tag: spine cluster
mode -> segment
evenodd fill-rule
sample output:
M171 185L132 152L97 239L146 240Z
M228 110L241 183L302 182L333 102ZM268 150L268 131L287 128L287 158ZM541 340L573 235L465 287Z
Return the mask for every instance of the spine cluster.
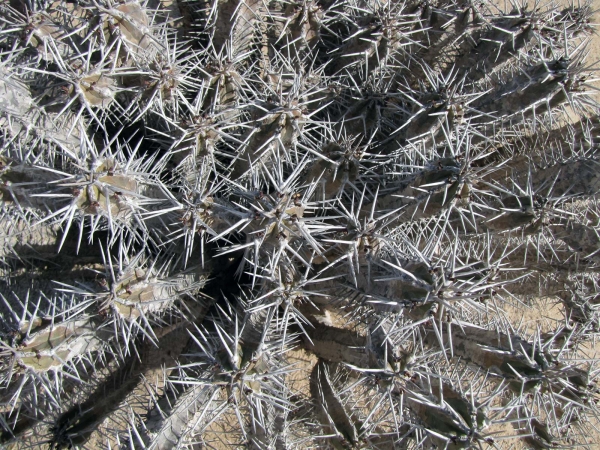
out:
M6 448L171 448L348 449L567 448L590 444L599 397L594 341L600 329L600 212L599 105L594 98L594 62L586 59L593 34L591 5L511 4L503 9L485 1L285 0L81 0L77 1L5 0L0 3L0 445Z

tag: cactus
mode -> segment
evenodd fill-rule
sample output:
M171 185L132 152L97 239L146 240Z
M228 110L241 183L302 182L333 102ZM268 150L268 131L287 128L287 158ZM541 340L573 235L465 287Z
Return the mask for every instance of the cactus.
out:
M12 0L0 4L0 423L2 448L290 448L566 448L593 445L598 397L595 343L600 329L598 264L600 260L598 113L589 44L594 37L592 4L510 4L504 10L489 2L341 0L210 0L202 1L82 0L74 3Z

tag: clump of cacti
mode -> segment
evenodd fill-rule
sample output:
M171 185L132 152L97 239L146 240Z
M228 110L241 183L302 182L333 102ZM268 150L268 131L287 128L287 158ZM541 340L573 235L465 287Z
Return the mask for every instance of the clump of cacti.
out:
M488 2L344 0L75 1L7 0L0 4L0 337L1 447L6 448L384 448L568 448L591 443L598 399L595 338L600 331L600 213L599 104L593 99L593 62L586 58L593 33L591 4L512 4L503 10Z

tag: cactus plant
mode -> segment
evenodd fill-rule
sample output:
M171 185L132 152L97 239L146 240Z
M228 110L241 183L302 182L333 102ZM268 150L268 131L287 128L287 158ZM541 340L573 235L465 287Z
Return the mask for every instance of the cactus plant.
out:
M8 0L0 4L0 412L2 448L255 448L259 449L350 448L568 448L592 444L599 397L594 343L600 331L598 263L600 259L598 113L589 44L594 35L592 4L512 3L503 9L489 2L344 0L209 0L205 1L91 0L68 2Z

